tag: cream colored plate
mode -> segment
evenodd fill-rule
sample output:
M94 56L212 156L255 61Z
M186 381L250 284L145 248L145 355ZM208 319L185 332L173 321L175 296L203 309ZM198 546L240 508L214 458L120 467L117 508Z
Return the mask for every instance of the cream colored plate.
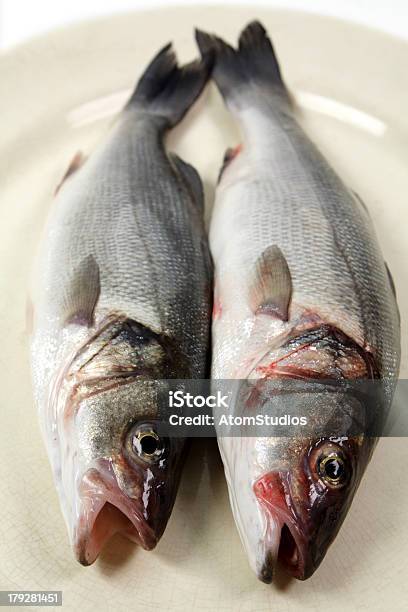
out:
M195 55L192 31L194 25L218 32L233 41L244 24L256 16L264 22L274 39L286 78L303 108L303 124L344 178L365 199L373 215L382 247L395 279L403 321L404 358L402 375L407 377L407 335L405 314L408 310L408 285L404 280L408 258L407 219L408 87L407 44L378 33L326 18L251 9L211 9L182 9L129 15L83 25L51 34L0 58L1 115L0 332L0 450L1 456L0 589L63 589L65 610L217 610L290 612L294 610L404 610L408 608L408 528L407 439L388 439L381 442L338 538L317 573L304 584L279 576L274 587L261 584L249 569L231 516L223 475L214 440L194 443L175 508L165 535L154 552L147 553L117 536L94 566L84 569L73 560L32 402L24 323L27 280L35 247L56 185L77 149L88 152L106 128L148 60L171 37L184 61ZM205 181L209 202L225 147L239 141L239 136L212 85L170 140L180 154L198 167Z

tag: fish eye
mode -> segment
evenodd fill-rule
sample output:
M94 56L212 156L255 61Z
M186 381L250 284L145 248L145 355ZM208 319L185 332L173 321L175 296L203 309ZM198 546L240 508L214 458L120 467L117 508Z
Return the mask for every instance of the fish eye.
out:
M163 441L151 425L142 425L133 430L131 434L131 446L134 453L143 460L149 462L155 462L161 457L164 451L164 445Z
M344 458L339 454L334 452L320 458L318 465L318 474L326 483L332 486L339 486L344 484L348 477L346 464Z
M142 453L148 455L153 455L157 452L159 445L160 441L157 435L153 432L147 432L139 436L139 441Z

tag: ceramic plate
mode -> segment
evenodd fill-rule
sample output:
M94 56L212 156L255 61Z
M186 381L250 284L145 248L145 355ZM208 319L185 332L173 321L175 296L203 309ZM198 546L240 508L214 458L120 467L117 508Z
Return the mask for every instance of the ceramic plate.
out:
M70 549L32 401L25 329L26 288L33 255L55 188L76 150L87 153L107 130L133 84L157 49L172 38L182 61L194 56L193 25L218 32L232 42L248 20L260 17L273 37L287 81L299 102L301 122L344 179L364 198L374 219L382 249L395 278L403 325L403 363L401 376L407 378L407 339L408 285L404 280L408 258L407 220L408 86L408 43L333 19L288 12L210 7L132 14L84 24L50 34L0 57L1 174L0 271L0 452L1 456L0 589L62 589L65 610L150 610L251 611L364 610L407 610L408 484L408 440L392 437L381 441L340 533L319 570L304 584L279 575L272 587L259 583L249 568L230 511L223 473L214 440L198 440L193 445L171 520L155 552L146 552L116 536L95 564L87 569L77 564ZM239 134L213 85L208 87L201 100L169 138L169 145L198 168L205 181L208 211L224 149L239 142Z

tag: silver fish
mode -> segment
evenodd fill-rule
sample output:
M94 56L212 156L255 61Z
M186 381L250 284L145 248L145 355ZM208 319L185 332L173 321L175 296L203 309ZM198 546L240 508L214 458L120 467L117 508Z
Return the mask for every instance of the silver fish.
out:
M313 430L286 438L275 425L264 435L219 436L218 441L224 464L234 516L251 565L261 580L271 582L277 560L296 578L305 579L315 571L341 526L377 440L365 428L357 435L352 426L365 410L352 385L359 381L380 381L381 409L385 415L390 403L399 369L400 349L400 324L393 283L381 253L369 214L360 199L345 185L297 123L295 108L284 84L273 47L262 25L254 21L240 34L238 51L216 37L197 31L197 42L203 54L214 49L216 56L213 77L227 105L242 127L243 145L227 152L216 195L216 200L210 228L210 245L215 271L212 379L234 379L252 387L251 394L235 393L230 406L231 415L253 414L263 407L261 397L268 384L279 383L283 391L273 399L280 406L303 406ZM351 393L336 387L335 382L351 383ZM293 383L302 385L303 395L298 395ZM339 433L330 436L334 423Z
M180 68L170 44L152 60L105 142L86 160L76 155L54 201L36 265L31 298L33 305L33 327L31 354L35 398L69 534L78 560L86 566L94 561L106 541L118 531L148 549L153 548L163 532L173 506L184 458L185 440L167 439L158 433L157 422L167 414L169 379L205 378L211 306L211 263L203 220L204 197L200 179L195 169L165 149L163 139L168 130L178 123L205 86L211 66L210 56Z

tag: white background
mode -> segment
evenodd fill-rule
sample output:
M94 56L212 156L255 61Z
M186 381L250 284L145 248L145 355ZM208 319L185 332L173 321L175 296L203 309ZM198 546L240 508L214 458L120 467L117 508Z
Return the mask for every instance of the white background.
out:
M408 39L408 0L262 0L248 1L227 0L223 2L211 0L139 0L0 0L0 47L8 48L31 37L45 32L53 28L66 25L82 19L88 19L93 17L132 10L147 9L167 5L250 4L301 10L336 16L366 24Z

